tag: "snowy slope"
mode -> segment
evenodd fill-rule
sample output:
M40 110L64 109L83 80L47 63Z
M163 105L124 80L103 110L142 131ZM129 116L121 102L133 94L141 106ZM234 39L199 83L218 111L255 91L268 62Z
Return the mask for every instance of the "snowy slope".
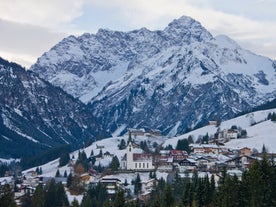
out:
M226 121L222 122L220 126L220 130L226 129L230 129L234 125L241 128L246 129L248 138L244 139L231 140L224 145L227 147L236 149L237 148L248 147L252 149L255 148L260 152L264 144L266 146L269 152L276 152L276 123L266 119L268 114L275 112L276 114L276 109L272 109L270 110L259 111L251 113ZM207 132L209 136L213 136L217 131L218 128L214 126L206 126L180 136L169 139L164 142L163 146L166 146L170 144L175 147L179 139L184 139L191 135L194 139L194 142L200 136L204 136Z
M269 152L276 152L276 136L275 138L276 131L275 122L266 119L268 114L275 112L276 114L276 109L270 109L272 110L259 111L251 113L226 121L221 123L220 128L221 130L231 128L232 124L247 130L248 138L242 139L232 140L225 144L226 147L232 148L237 149L235 148L247 147L254 148L260 151L264 143L267 148ZM147 137L139 136L133 140L137 143L146 140L152 144L155 142L158 144L162 144L164 147L170 144L175 147L179 139L184 139L191 135L196 139L199 135L206 135L207 132L211 137L218 129L214 126L207 126L173 138L165 138ZM108 138L95 142L87 148L83 149L88 157L93 149L94 156L100 153L100 149L97 149L97 146L105 146L102 150L103 154L107 151L117 156L120 161L126 152L125 150L119 150L118 146L122 138L127 142L128 136L125 136ZM59 163L58 159L57 159L39 167L42 167L43 175L41 176L54 176L58 168L62 176L65 170L70 173L70 167L66 166L60 168L58 167ZM96 165L100 164L107 167L111 163L111 158L105 156L103 159L96 162ZM76 160L78 157L79 150L71 152L70 157L74 156ZM127 176L121 175L122 179L126 178L129 179L133 178L133 175ZM23 172L25 175L28 171L37 169L34 167ZM139 149L134 149L138 152L142 151ZM252 125L253 122L258 123L252 126Z

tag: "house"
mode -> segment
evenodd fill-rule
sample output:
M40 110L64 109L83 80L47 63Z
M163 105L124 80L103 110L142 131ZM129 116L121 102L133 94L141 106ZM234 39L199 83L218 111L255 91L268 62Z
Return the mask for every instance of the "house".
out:
M250 167L257 158L250 156L249 156L243 155L245 156L236 157L227 161L226 162L228 169L249 169Z
M120 190L121 188L121 180L117 178L111 178L105 177L101 179L100 180L99 182L105 186L108 194L110 196L114 196L119 188Z
M218 136L218 140L221 141L226 142L230 140L231 139L237 139L238 137L238 131L235 129L224 129L224 130L219 132Z
M217 126L217 121L209 121L209 125L212 126Z
M219 154L219 149L220 149L218 145L212 144L191 144L190 147L194 154Z
M173 162L176 163L177 163L182 160L188 157L188 153L184 150L172 150L170 151L170 155L173 159Z
M134 149L132 143L133 142L129 142L127 147L126 149L126 153L123 158L121 163L121 167L122 169L133 170L152 170L154 169L153 162L153 157L151 154L147 153L134 153Z
M140 129L129 128L128 130L130 134L131 132L131 135L135 136L133 137L140 136L144 136L145 134L145 129L142 128Z
M247 147L244 147L240 149L239 152L239 157L244 156L251 156L251 149Z
M155 184L156 184L156 180L154 179L149 179L151 180L146 180L141 182L142 186L142 192L152 192L150 191L154 190Z
M162 154L160 155L155 157L155 165L159 171L172 171L173 169L173 157L167 154L168 155L164 154Z
M182 160L178 163L179 172L183 173L184 172L194 172L196 168L196 161L192 159L186 159L186 158Z

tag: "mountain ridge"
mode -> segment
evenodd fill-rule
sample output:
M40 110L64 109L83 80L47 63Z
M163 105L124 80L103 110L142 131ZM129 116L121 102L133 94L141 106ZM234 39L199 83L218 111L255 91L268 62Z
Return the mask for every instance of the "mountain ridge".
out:
M161 130L165 135L175 136L197 126L202 126L211 119L229 119L239 112L246 111L275 97L276 93L275 69L276 65L271 59L256 55L247 50L242 49L236 42L227 37L222 35L214 37L198 22L189 17L184 16L172 21L164 30L151 31L145 28L128 32L123 32L100 29L95 35L87 33L79 37L69 36L44 55L30 68L52 83L61 87L66 91L89 105L94 116L98 118L103 126L110 134L122 128L122 133L129 127L147 127Z
M0 156L7 156L20 157L24 155L30 156L53 147L66 144L72 144L74 148L83 146L83 142L99 139L100 133L104 137L109 135L97 124L96 119L89 112L86 106L78 100L67 94L60 88L55 87L46 81L38 77L38 75L31 71L27 71L19 65L4 60L0 57L0 108L1 112L0 121Z

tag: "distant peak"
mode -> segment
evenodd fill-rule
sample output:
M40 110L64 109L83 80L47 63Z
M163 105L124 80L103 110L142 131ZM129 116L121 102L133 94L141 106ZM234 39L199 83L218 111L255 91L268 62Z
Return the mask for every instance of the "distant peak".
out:
M187 40L186 41L190 42L191 40L195 40L200 41L208 39L212 39L212 36L199 22L192 18L188 16L182 16L180 18L176 19L175 19L170 23L168 25L164 30L164 32L170 35L177 36L178 36Z
M174 19L171 23L170 22L168 26L170 27L173 26L185 26L190 25L194 22L195 22L197 21L192 18L188 16L181 16L180 18L176 19Z

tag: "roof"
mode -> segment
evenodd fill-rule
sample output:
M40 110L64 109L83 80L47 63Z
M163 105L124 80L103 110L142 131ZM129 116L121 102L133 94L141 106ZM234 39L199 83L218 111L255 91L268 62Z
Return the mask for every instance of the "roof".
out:
M185 155L185 156L189 154L184 150L171 150L170 154L171 152L171 155L176 156L181 156Z
M144 154L138 153L134 153L133 156L133 161L143 161L152 160L152 158L153 158L151 154L147 154L145 152Z

